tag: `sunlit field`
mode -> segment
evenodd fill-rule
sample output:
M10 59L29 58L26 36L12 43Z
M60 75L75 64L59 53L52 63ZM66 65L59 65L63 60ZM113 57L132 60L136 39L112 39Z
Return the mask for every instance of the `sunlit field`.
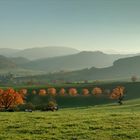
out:
M63 140L61 139L68 140L139 140L140 136L140 100L134 100L125 102L123 106L119 106L115 104L103 105L93 107L77 108L61 109L55 112L40 112L38 111L30 113L28 112L0 112L0 140L12 140L10 139L18 140Z
M60 85L51 85L58 91L63 87L67 92L69 88L73 87L77 89L78 95L76 96L53 96L59 106L59 110L54 112L50 111L45 111L37 110L37 108L31 112L24 112L24 110L17 110L14 112L0 112L0 140L12 140L10 139L18 140L73 140L140 140L140 107L139 90L140 92L139 82L132 83L130 82L122 82L120 83L110 83L88 84L82 84ZM111 90L116 87L121 85L121 86L125 87L125 97L122 106L118 104L117 100L112 100L107 97L103 92L101 96L97 96L93 95L86 96L80 95L83 88L87 88L90 92L95 86L101 88L102 90L107 89ZM32 102L34 106L38 106L38 104L47 104L49 98L47 95L43 96L38 94L40 89L46 89L47 91L48 86L42 86L34 87L36 86L27 87L28 93L25 99L25 103ZM26 87L13 87L17 90ZM31 94L33 90L36 90L36 95ZM0 87L6 90L6 88Z
M140 15L140 0L0 0L0 140L140 140L140 46Z

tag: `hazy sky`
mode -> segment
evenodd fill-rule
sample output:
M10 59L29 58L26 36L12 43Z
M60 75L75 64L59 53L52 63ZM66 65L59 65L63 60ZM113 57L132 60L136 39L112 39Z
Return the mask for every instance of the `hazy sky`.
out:
M83 50L103 50L111 52L117 51L118 52L140 52L140 0L0 0L0 48L27 48L47 46L64 46L71 47Z

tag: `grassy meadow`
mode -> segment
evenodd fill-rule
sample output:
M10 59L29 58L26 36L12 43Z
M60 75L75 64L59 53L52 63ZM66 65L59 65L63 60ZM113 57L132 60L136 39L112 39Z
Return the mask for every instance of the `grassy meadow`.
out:
M100 98L92 96L84 97L80 96L74 97L55 97L56 100L60 108L58 111L52 112L41 111L25 112L0 112L0 140L12 140L10 139L17 140L140 140L140 94L139 96L140 90L139 82L134 83L129 82L125 82L121 83L112 83L90 84L83 84L61 85L54 85L58 92L60 88L63 87L67 90L68 88L73 87L77 88L79 94L82 88L87 88L90 90L94 87L98 86L104 89L112 89L120 84L126 88L126 94L124 102L123 100L124 105L119 105L116 101L112 101L105 98ZM42 86L38 87L34 86L29 86L31 87L27 87L29 94L33 89L38 90L42 88L47 89L47 86ZM37 104L36 100L38 96L35 96L35 99L30 101ZM43 97L45 103L47 101L47 97ZM15 87L16 90L22 87ZM32 96L29 96L29 100L32 99Z
M10 139L19 140L63 140L61 139L68 140L140 140L140 100L133 100L131 101L125 101L124 105L120 106L116 104L112 104L102 105L91 107L86 107L61 109L55 112L38 112L38 111L30 113L28 112L0 112L0 140L12 140Z

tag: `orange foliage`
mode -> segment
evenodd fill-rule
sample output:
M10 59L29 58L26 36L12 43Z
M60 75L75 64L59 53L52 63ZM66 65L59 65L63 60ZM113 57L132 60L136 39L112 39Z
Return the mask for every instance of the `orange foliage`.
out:
M110 96L111 99L118 99L124 95L124 90L125 88L121 86L117 86L119 87L114 88Z
M69 95L73 96L77 96L78 94L77 90L75 89L77 88L70 88L69 91Z
M39 94L41 96L45 96L47 93L45 89L40 89Z
M20 93L16 92L13 88L7 88L9 89L5 90L0 89L0 108L4 108L7 109L12 108L20 104L23 104L23 97Z
M48 91L49 94L53 96L57 95L56 94L56 89L54 88L49 88Z
M101 95L102 93L102 89L98 87L95 87L92 91L93 95Z
M66 94L66 92L64 88L61 88L59 92L59 93L61 96L65 96Z
M19 92L21 94L26 95L27 93L27 89L20 89Z
M84 96L88 96L89 94L89 90L85 88L83 90L82 88L82 93Z
M22 97L23 99L27 93L27 89L21 89L20 88L19 93Z
M5 91L3 89L0 89L0 94L1 94Z

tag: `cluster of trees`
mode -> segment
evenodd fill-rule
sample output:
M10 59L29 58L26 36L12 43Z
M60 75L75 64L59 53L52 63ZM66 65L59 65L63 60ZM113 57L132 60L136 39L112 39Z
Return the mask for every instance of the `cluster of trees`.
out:
M47 90L45 89L40 89L38 93L35 89L34 91L33 89L32 94L39 94L41 96L45 96L49 95L54 96L58 95L59 96L77 96L81 95L86 96L93 95L97 96L105 94L111 99L118 99L123 96L124 96L124 92L125 88L122 86L117 86L117 87L112 90L113 91L108 90L104 90L99 87L96 87L91 90L91 91L87 88L83 88L79 94L78 91L76 88L71 88L66 91L64 88L62 88L57 92L58 91L54 88L48 88Z
M32 94L39 94L41 96L45 96L49 95L54 96L58 95L61 96L67 96L67 95L71 96L75 96L82 95L87 96L91 95L89 89L85 88L82 89L81 94L79 94L77 89L76 88L72 88L68 89L68 91L65 90L67 89L62 88L57 92L58 91L54 88L48 88L47 90L45 89L40 89L38 93L35 89L34 91L33 89ZM101 95L103 92L101 88L97 87L96 87L94 88L93 88L92 92L91 90L92 95Z
M17 91L12 88L4 89L6 90L0 89L0 109L4 109L6 110L17 107L18 106L23 104L27 104L28 106L28 102L26 102L29 94L30 95L33 94L31 95L45 96L49 96L53 98L53 97L58 96L77 96L81 95L86 96L92 95L100 97L98 96L100 95L104 95L111 99L117 99L120 105L121 103L122 105L122 101L124 97L124 92L125 88L121 86L117 86L119 87L115 87L112 91L108 90L104 90L98 87L93 88L90 92L88 88L83 88L81 92L83 93L79 94L77 89L75 88L71 88L66 91L64 88L62 88L57 92L56 88L50 87L52 88L45 89L41 89L37 92L36 90L32 90L32 93L28 93L27 89L21 89Z

